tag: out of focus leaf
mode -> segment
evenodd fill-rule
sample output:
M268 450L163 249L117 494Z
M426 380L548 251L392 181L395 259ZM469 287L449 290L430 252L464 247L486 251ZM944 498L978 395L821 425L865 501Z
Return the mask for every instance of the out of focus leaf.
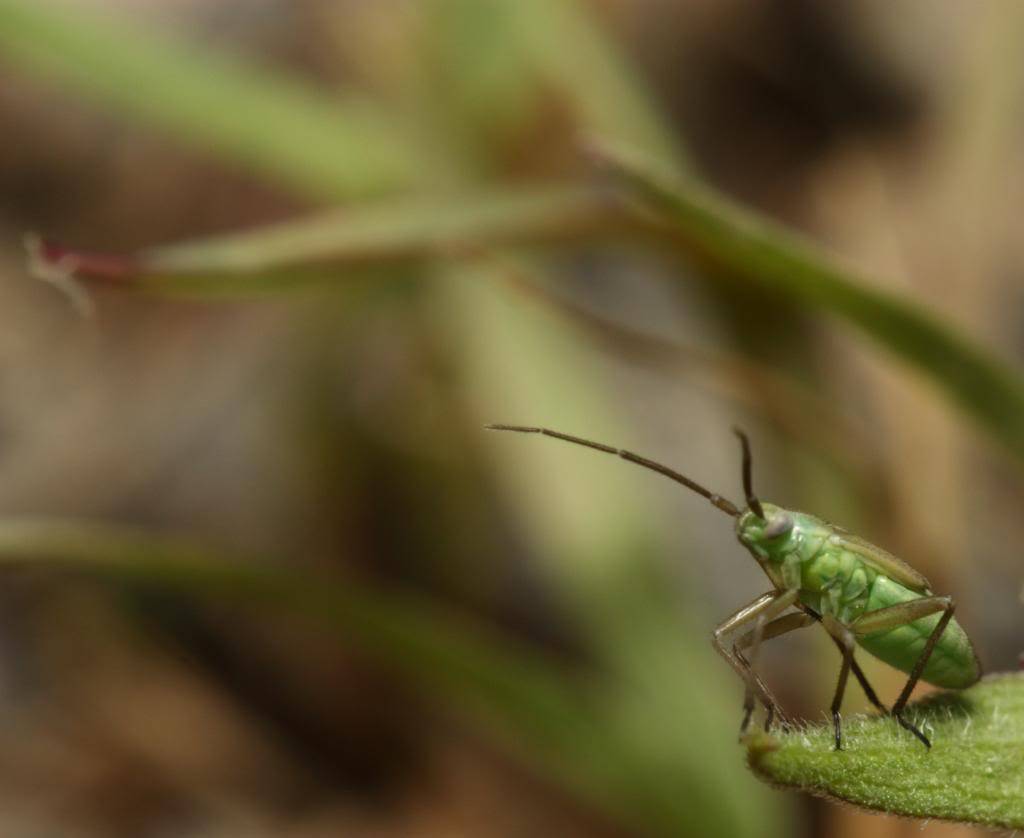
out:
M514 259L496 260L507 281L527 299L536 301L563 315L571 325L617 357L661 371L667 375L684 374L688 385L749 406L785 433L833 458L849 472L859 472L866 485L877 484L878 478L867 450L866 430L839 409L821 393L776 367L752 358L702 348L694 344L670 340L654 333L644 332L592 310L568 296L554 290L556 283L545 277L543 282L531 275L538 273L537 269L525 270Z
M0 567L35 567L80 575L86 578L153 585L215 602L228 601L304 617L336 634L341 642L358 644L387 665L414 678L440 698L484 722L513 749L540 762L561 781L589 795L601 808L645 830L662 830L673 823L652 804L651 775L658 768L634 734L611 718L594 688L596 673L573 672L540 653L475 621L459 617L416 595L378 592L354 582L317 578L293 569L215 551L182 539L164 538L139 530L91 522L50 519L0 520Z
M400 187L423 181L434 168L408 140L409 128L384 115L378 105L353 97L337 98L281 71L270 73L244 61L180 42L157 32L96 12L89 14L63 3L31 0L0 0L0 62L52 79L168 130L191 143L203 146L312 197L335 199Z
M514 31L525 48L530 50L536 65L544 77L565 91L570 101L580 111L582 131L634 142L666 164L677 162L680 157L679 147L674 141L675 132L671 130L636 71L595 23L593 14L586 12L580 0L506 0L506 5L514 11Z
M469 627L414 597L378 594L348 580L335 582L312 578L300 572L264 561L247 560L203 547L184 539L162 538L141 530L91 522L56 519L11 519L0 521L0 566L36 565L98 577L150 583L200 596L256 602L324 622L344 632L344 636L384 652L388 660L439 682L454 679L493 699L502 693L519 695L512 702L538 723L560 712L558 704L569 697L564 679L523 651L501 650L503 643L479 626ZM558 724L571 724L571 718L561 718Z
M919 818L956 820L1007 829L1024 829L1024 676L1018 673L991 675L966 691L935 694L910 707L908 717L933 740L930 752L890 718L876 716L851 719L844 723L844 751L834 752L831 723L776 735L757 734L749 744L749 760L754 771L768 781L885 812Z
M735 277L796 298L803 303L837 315L926 376L1018 456L1024 457L1024 378L919 305L873 288L871 283L798 234L742 208L698 182L674 177L631 150L605 146L597 149L598 158L630 188L645 210L654 214L654 220L677 245L704 264Z
M579 187L535 186L476 192L445 198L405 198L316 214L296 220L208 239L165 246L137 254L123 255L78 251L50 242L29 241L29 271L52 282L67 283L76 280L98 280L150 291L228 298L299 289L312 282L348 279L360 268L380 269L413 259L449 256L475 257L486 247L519 243L559 242L608 234L630 223L623 212L596 190Z
M508 110L495 114L495 103L516 103L515 116L522 118L520 102L531 97L535 100L555 92L573 114L579 133L606 136L637 144L667 164L679 163L682 155L674 133L638 73L580 0L434 0L429 4L434 31L442 33L441 58L447 65L444 82L459 87L463 109L474 109L473 119L508 119Z
M447 200L407 200L334 212L239 234L158 249L141 256L140 271L153 275L240 273L274 270L324 263L345 265L450 252L487 245L572 236L602 225L610 209L591 189L550 187L532 189L524 188L473 194Z

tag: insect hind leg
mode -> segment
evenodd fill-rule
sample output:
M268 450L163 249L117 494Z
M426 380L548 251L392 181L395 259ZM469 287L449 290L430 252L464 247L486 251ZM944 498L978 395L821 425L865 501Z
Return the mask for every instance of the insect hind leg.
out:
M862 669L857 662L855 656L851 654L850 661L851 669L865 696L872 705L884 715L889 715L889 709L881 702ZM840 643L840 651L843 651Z
M854 622L851 628L856 634L861 635L908 624L941 611L942 616L929 636L923 649L912 669L905 685L893 707L891 714L903 728L911 733L930 750L931 742L921 731L902 715L912 691L919 680L940 638L954 615L955 603L950 596L928 596L867 613Z

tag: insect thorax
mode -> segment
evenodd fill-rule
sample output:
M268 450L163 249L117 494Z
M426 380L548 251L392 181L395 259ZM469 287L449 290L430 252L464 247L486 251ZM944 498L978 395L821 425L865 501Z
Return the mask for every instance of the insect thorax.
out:
M801 602L822 614L830 614L847 623L858 617L866 608L871 585L877 573L856 554L843 547L834 527L810 515L792 511L764 503L765 518L761 519L748 509L737 520L737 536L760 564L775 586L780 589L799 588Z

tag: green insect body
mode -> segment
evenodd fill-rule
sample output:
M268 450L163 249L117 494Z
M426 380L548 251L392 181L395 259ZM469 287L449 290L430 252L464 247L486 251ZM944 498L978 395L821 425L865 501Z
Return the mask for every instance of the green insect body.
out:
M766 710L765 729L777 718L784 719L777 701L756 671L756 657L762 642L819 623L840 650L842 662L831 707L836 750L842 747L840 706L852 672L870 702L881 712L887 713L928 748L930 740L903 714L914 687L921 680L944 688L963 689L978 680L982 671L969 638L954 618L955 604L951 597L934 595L927 578L882 549L820 519L760 501L752 490L750 446L745 434L737 430L743 449L742 475L747 505L744 509L669 467L631 452L545 428L493 424L490 429L541 434L610 454L661 474L688 488L734 519L737 537L763 569L774 587L722 622L712 633L714 648L746 683L741 736L746 730L758 699ZM857 646L909 675L905 685L890 711L881 703L853 656Z
M762 503L766 521L748 509L737 520L736 533L778 590L799 589L799 601L821 616L829 615L850 626L864 614L931 595L930 585L922 575L885 551L811 515L786 510L769 503ZM960 689L972 685L980 676L980 668L969 638L955 619L951 619L936 643L919 679L940 687ZM857 644L874 656L909 675L941 617L937 613L903 625L856 637ZM771 522L778 521L775 532L770 531Z

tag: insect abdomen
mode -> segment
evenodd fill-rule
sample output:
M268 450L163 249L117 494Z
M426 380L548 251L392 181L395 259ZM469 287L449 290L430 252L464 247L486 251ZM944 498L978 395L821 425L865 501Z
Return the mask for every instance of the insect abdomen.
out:
M980 678L980 668L969 638L955 620L950 621L936 645L920 679L939 687L961 689L971 685ZM928 638L942 615L937 613L908 624L858 637L858 643L875 657L908 674L920 656ZM921 598L921 594L910 590L880 574L872 584L865 613Z

